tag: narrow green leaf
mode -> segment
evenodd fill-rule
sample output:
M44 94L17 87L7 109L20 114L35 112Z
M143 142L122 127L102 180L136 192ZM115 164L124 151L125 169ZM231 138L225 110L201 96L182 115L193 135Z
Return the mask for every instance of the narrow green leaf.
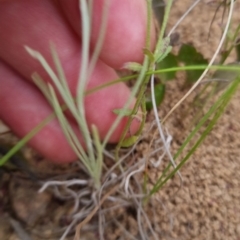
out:
M126 69L136 72L140 72L142 68L142 65L136 62L127 62L129 63L125 63L123 67L125 69Z
M121 145L121 147L130 147L131 146L137 141L138 137L139 136L131 136L131 137L124 139Z
M156 63L158 63L162 61L172 50L172 46L168 46L164 53L157 59L156 58Z
M152 0L152 5L155 15L156 18L158 22L158 23L160 27L163 21L163 19L165 12L165 5L166 5L164 1L165 0Z
M122 114L122 116L131 116L132 114L132 109L114 109L113 112L114 114L118 115Z
M165 92L165 85L161 83L160 84L156 84L154 88L154 90L156 105L158 106L160 105L164 98ZM149 111L153 108L152 101L151 102L151 97L149 96L146 100L145 105L146 103L146 110Z
M207 65L208 63L208 61L204 58L202 54L198 52L197 51L195 47L189 44L183 44L180 50L178 55L178 59L179 61L184 63L186 66L191 65ZM192 71L187 71L187 82L190 83L195 82L201 75L204 70L190 70Z
M184 141L182 145L178 150L174 157L176 160L193 137L196 137L196 133L199 132L200 128L202 127L208 122L207 126L205 128L201 133L199 138L195 141L195 143L178 165L164 180L162 175L157 181L153 187L150 193L150 197L152 195L161 189L168 180L172 178L177 171L181 168L192 155L197 148L209 134L210 132L213 128L217 121L223 113L227 105L231 99L231 98L237 90L240 82L240 79L236 79L231 85L219 98L210 108L206 114L204 115L197 125L187 137ZM165 169L163 173L165 176L168 170L169 171L171 164L169 164Z
M160 60L164 58L163 56L166 56L171 50L170 42L170 38L169 36L165 38L164 38L160 44L158 49L157 49L154 57L157 61L156 62L162 61Z
M237 57L237 61L240 61L240 39L238 39L237 44L235 48L236 48Z
M235 63L230 63L225 66L234 66L239 67L239 71L235 71L221 70L216 70L213 75L211 79L216 81L216 87L214 92L216 93L224 89L240 75L240 63L238 62L233 62Z
M143 49L143 53L149 57L150 62L154 62L155 60L154 55L149 49L145 48Z
M173 53L169 53L163 60L156 65L156 70L159 70L169 68L173 68L178 67L177 55L176 57ZM163 81L166 81L174 79L176 76L176 71L167 72L163 72L156 75Z

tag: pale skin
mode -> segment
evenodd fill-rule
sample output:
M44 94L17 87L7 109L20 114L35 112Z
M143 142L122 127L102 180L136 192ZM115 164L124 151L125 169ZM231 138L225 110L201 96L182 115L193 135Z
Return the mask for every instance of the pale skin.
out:
M81 52L81 42L80 19L78 5L78 0L7 0L0 0L0 118L20 137L25 135L53 111L40 92L32 82L31 76L32 72L38 72L45 81L52 82L45 71L38 62L30 57L23 46L26 45L40 52L53 68L53 64L49 50L49 42L52 41L55 45L65 72L71 92L75 94L79 71ZM110 9L106 34L99 60L89 80L88 89L118 78L114 69L120 69L127 62L142 62L144 56L142 50L145 45L147 16L145 0L110 0ZM130 91L124 84L120 83L90 95L85 98L86 117L89 124L95 124L99 130L102 140L116 117L112 110L122 108L130 95ZM45 157L57 163L70 162L75 160L76 156L67 142L56 119L45 127L28 143ZM98 39L98 32L101 21L102 7L105 0L94 1L92 24L91 45L93 49ZM111 142L117 142L128 119L124 118L110 139ZM136 120L132 122L130 131L133 135L139 127L139 122ZM74 121L70 118L71 124L81 140L81 136ZM155 33L152 26L151 37L151 45L154 46Z

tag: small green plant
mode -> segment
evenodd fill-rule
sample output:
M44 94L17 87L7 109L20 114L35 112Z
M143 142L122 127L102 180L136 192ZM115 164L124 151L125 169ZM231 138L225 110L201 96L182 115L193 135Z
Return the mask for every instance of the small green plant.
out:
M171 51L171 35L175 28L167 35L165 31L173 0L167 2L158 41L154 52L150 52L150 32L152 0L147 0L147 6L148 18L146 43L143 52L145 57L143 63L127 63L125 67L137 73L108 83L86 91L86 82L94 67L104 39L107 17L107 7L103 13L102 24L98 43L94 51L93 56L90 60L89 52L91 11L87 1L81 0L79 3L81 12L83 37L82 46L82 62L76 99L72 96L68 87L66 78L56 51L51 43L51 50L56 69L56 73L50 67L42 55L29 47L25 47L29 54L41 63L51 78L54 85L46 84L37 73L32 74L34 81L44 94L54 110L53 114L47 118L38 126L18 143L13 149L0 159L0 166L4 164L13 154L23 146L44 126L57 116L63 131L69 143L77 155L81 163L80 167L89 176L76 179L68 179L60 181L47 181L41 186L40 192L48 188L63 186L67 189L71 186L81 186L80 195L88 198L88 203L80 209L80 197L76 194L71 195L75 205L72 215L72 222L63 234L61 240L65 239L70 230L78 224L75 239L80 239L80 231L83 226L89 223L92 217L98 214L99 223L98 225L100 238L104 240L104 221L101 221L103 212L101 208L108 212L110 208L104 206L105 201L109 201L119 207L124 206L136 208L137 216L137 222L141 238L147 240L150 234L157 240L158 238L143 207L156 200L153 195L162 188L176 173L181 177L179 170L186 162L211 131L237 89L240 80L239 75L240 69L238 64L227 65L223 66L225 59L235 47L239 58L239 45L237 38L240 28L238 27L230 43L226 38L233 10L234 0L230 1L228 19L219 46L209 63L192 45L183 44L178 54L174 55ZM231 79L220 96L204 114L186 137L182 145L173 156L170 151L171 135L165 128L164 124L169 116L203 81L209 69L215 70L215 77L220 74L231 73ZM126 82L135 79L131 95L123 109L113 109L117 117L103 141L100 141L97 128L93 125L89 127L86 120L83 102L85 96L101 89L120 82ZM157 106L163 101L166 84L175 78L177 71L187 71L186 83L192 87L189 91L165 117L159 119ZM129 161L129 157L135 149L138 143L149 132L145 128L146 115L152 108L155 118L149 130L155 129L157 137L151 143L149 147L154 149L136 161ZM119 142L113 151L107 151L106 146L110 137L121 120L124 116L128 116L128 121ZM170 163L161 173L151 188L147 188L148 182L148 174L146 169L149 164L155 168L159 166L164 157L168 157ZM86 147L82 146L64 114L65 109L70 110L77 123L82 134ZM136 117L140 118L141 124L139 131L133 136L126 138L131 122ZM225 50L219 65L212 65L225 42ZM55 92L55 87L64 101L64 105L60 105ZM155 154L160 154L159 160L155 162L148 160ZM142 219L146 221L149 234L139 229L144 229ZM105 155L112 161L109 167L104 164ZM133 109L129 111L129 106L135 96L136 103ZM181 160L180 157L187 145L190 149ZM196 1L186 13L192 10L199 1ZM121 226L120 222L115 218L116 225ZM129 147L126 153L121 148ZM156 85L154 75L159 79ZM141 116L137 116L140 108ZM198 132L202 134L196 139ZM139 173L144 177L138 178ZM156 148L154 142L158 143ZM181 62L185 66L180 66Z

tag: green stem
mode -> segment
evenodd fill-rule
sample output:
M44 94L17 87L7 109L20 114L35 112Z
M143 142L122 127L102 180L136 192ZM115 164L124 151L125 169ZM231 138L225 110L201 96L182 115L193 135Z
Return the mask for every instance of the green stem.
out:
M201 135L201 136L192 148L175 169L162 181L162 175L161 177L154 186L150 193L150 197L152 195L160 189L161 189L166 182L173 177L176 172L181 168L202 142L210 132L223 112L230 100L233 95L236 91L239 84L240 79L236 79L226 92L220 97L216 103L212 106L208 112L202 119L196 127L186 139L176 154L175 153L174 159L176 159L186 146L192 138L199 130L214 112L214 117ZM169 169L169 165L167 168Z
M35 134L39 132L42 128L56 117L57 116L53 113L46 118L39 124L33 129L24 137L13 147L12 146L11 150L6 153L0 160L0 166L4 165L8 160L9 159L18 151L33 137L35 136Z
M232 39L232 42L230 47L227 51L222 54L222 58L221 59L220 64L223 64L226 60L227 58L230 54L234 48L235 47L235 43L237 39L238 35L240 31L240 24L239 24ZM226 47L227 49L227 46Z
M143 66L140 73L139 74L138 79L136 84L140 83L140 88L139 92L137 96L137 100L132 111L132 113L127 122L115 151L116 162L117 160L118 162L119 155L119 151L124 140L128 132L133 119L143 101L146 88L148 81L149 77L146 77L146 73L149 68L149 61L148 56L145 56ZM146 44L146 48L148 49L150 48L151 32L152 11L152 7L151 0L147 0L147 29ZM146 117L145 117L146 109L144 108L141 110L145 110L145 112L143 112L143 118L140 126L140 130L138 132L142 131L143 127L144 126Z
M161 28L161 29L158 40L155 50L155 53L154 55L158 54L156 52L156 50L157 52L163 39L167 24L171 8L173 1L174 0L168 0L167 3L165 10L165 12L163 22Z

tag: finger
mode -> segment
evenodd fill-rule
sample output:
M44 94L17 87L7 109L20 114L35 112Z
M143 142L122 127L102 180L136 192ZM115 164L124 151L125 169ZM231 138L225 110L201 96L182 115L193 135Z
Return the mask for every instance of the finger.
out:
M18 74L8 67L2 62L0 62L0 81L1 85L0 92L0 118L19 136L24 136L28 133L43 120L51 114L52 110L46 101L37 89L32 85L22 79ZM69 145L59 125L58 121L55 119L49 123L36 135L30 140L29 144L35 149L47 158L59 163L72 161L76 159L76 155L75 154ZM75 125L71 124L73 128L78 135L80 141L80 135Z
M130 90L125 84L119 83L103 89L94 93L90 95L85 98L86 117L89 124L95 124L98 128L102 139L105 137L117 116L113 112L113 110L123 108L127 101L130 97ZM116 79L118 78L114 70L110 68L104 63L99 61L96 66L91 77L91 80L88 85L88 88L91 89L99 85L99 80L101 80L101 83L106 83L110 80ZM128 118L124 117L114 132L109 140L111 142L117 142L122 134L124 128L127 122ZM133 134L139 129L140 123L135 118L130 126L129 133ZM135 100L133 100L129 108L134 108Z
M0 6L0 46L0 55L7 63L15 68L21 75L30 80L30 76L33 70L38 72L46 81L51 81L45 71L38 62L32 60L23 48L24 44L41 52L48 62L53 66L49 49L49 41L54 42L58 52L72 93L75 94L77 85L80 62L80 57L79 42L76 36L70 29L68 25L64 22L61 14L58 10L53 1L24 0L20 1L16 0L9 2L3 2ZM95 124L99 129L102 139L116 118L112 111L116 108L122 108L129 97L130 92L124 84L119 84L94 93L87 97L85 104L87 120L90 125ZM118 78L116 73L104 64L99 61L89 81L88 87L94 87L105 82ZM126 118L121 122L110 140L114 142L118 140L124 127L126 122ZM135 133L139 125L135 120L131 126L131 133Z
M49 47L51 41L54 43L65 70L69 83L70 88L74 92L76 85L79 64L79 42L76 36L70 30L67 22L63 20L61 13L53 1L21 0L23 1L13 0L11 1L5 1L0 3L0 42L1 46L0 51L0 57L22 75L26 79L31 80L32 73L36 71L41 75L44 80L50 82L50 78L42 66L27 53L24 46L28 46L33 49L39 51L44 57L52 68L54 66Z
M147 14L147 1L145 0L102 0L93 1L93 5L91 37L91 42L92 48L94 48L99 38L99 31L103 17L102 15L105 4L109 1L108 19L104 41L100 56L103 61L110 66L116 69L122 68L125 62L142 62L144 56L142 51L146 44ZM59 0L64 12L67 16L71 25L80 36L82 35L80 23L80 18L78 0L71 1L63 0ZM151 23L151 49L153 49L155 42L155 33L153 21Z

